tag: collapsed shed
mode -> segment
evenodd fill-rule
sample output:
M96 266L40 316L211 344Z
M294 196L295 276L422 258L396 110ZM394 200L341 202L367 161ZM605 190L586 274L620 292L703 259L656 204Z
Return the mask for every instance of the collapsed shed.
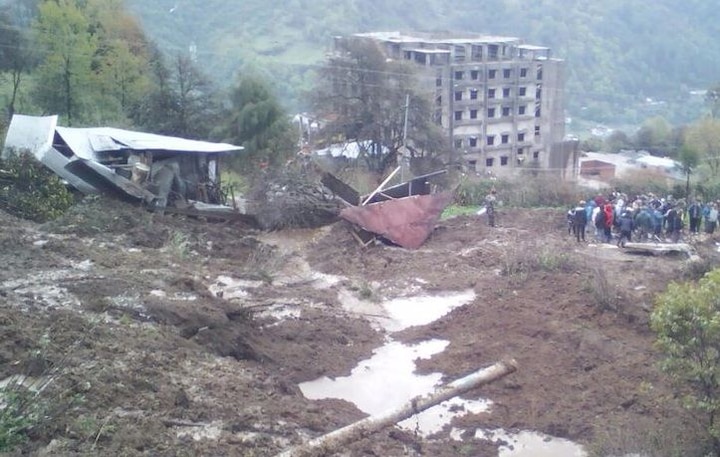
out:
M226 203L220 187L220 163L223 156L240 152L242 147L224 143L215 143L106 127L94 128L74 128L57 126L58 116L39 117L15 114L12 119L8 131L2 157L19 152L28 151L70 185L84 194L109 193L125 200L140 201L162 208L171 205L183 208L199 203L222 206Z
M376 190L367 196L361 196L355 189L328 173L323 176L322 183L336 194L347 205L338 216L354 225L350 231L361 245L366 246L378 238L408 249L418 249L434 230L442 212L452 202L452 192L443 192L433 193L432 178L445 174L447 170L442 170L416 177L393 186L385 187L401 168L397 167Z

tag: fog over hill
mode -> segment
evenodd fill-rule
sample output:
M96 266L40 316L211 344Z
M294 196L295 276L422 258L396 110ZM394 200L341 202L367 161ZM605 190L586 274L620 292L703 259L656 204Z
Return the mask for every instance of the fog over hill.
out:
M251 69L265 74L275 82L279 93L291 109L303 109L303 92L311 88L314 69L321 64L334 35L383 30L442 30L465 31L520 37L527 42L552 47L555 56L567 60L567 107L569 116L600 122L633 124L655 115L662 115L674 122L685 122L696 118L702 110L702 96L696 94L720 81L720 11L713 2L702 0L537 0L458 0L446 2L436 0L394 1L364 0L288 0L283 2L251 0L127 0L127 4L141 19L148 34L167 52L176 53L196 49L198 61L214 80L222 85L230 83L234 75Z

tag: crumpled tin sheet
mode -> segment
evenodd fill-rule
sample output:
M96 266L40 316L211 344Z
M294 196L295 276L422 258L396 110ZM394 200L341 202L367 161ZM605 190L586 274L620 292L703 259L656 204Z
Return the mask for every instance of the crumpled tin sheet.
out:
M417 249L424 243L433 230L442 212L452 202L452 192L443 192L435 194L412 196L365 205L345 208L340 212L340 217L368 231L385 238L402 247L410 249Z

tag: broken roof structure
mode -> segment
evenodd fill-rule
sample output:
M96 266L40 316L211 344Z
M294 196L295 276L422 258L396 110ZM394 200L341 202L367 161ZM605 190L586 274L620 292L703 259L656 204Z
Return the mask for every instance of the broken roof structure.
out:
M442 212L451 203L453 196L451 192L432 193L431 178L444 174L446 169L414 178L391 187L385 187L400 169L399 166L376 190L367 196L362 196L350 186L328 173L323 176L322 183L331 190L348 206L340 211L340 217L356 226L352 233L362 245L367 245L377 237L408 249L418 249L434 230Z
M41 117L22 115L14 115L9 126L2 156L21 151L28 151L65 181L83 193L109 193L126 200L141 201L163 207L172 202L181 202L185 208L190 200L213 204L224 204L220 191L220 156L241 151L242 147L230 144L199 141L107 127L97 128L74 128L57 126L58 116Z

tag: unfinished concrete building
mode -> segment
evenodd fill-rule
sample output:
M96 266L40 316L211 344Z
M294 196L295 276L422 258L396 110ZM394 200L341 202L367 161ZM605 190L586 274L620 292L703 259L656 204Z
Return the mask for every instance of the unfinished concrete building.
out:
M577 157L576 144L564 143L564 61L552 57L550 48L525 44L517 38L471 34L376 32L336 38L335 50L342 49L343 39L368 39L376 41L388 58L412 62L420 68L419 79L423 90L434 95L435 119L447 134L451 153L450 161L462 164L467 170L486 175L503 176L511 175L520 168L555 171L562 177L576 169Z

